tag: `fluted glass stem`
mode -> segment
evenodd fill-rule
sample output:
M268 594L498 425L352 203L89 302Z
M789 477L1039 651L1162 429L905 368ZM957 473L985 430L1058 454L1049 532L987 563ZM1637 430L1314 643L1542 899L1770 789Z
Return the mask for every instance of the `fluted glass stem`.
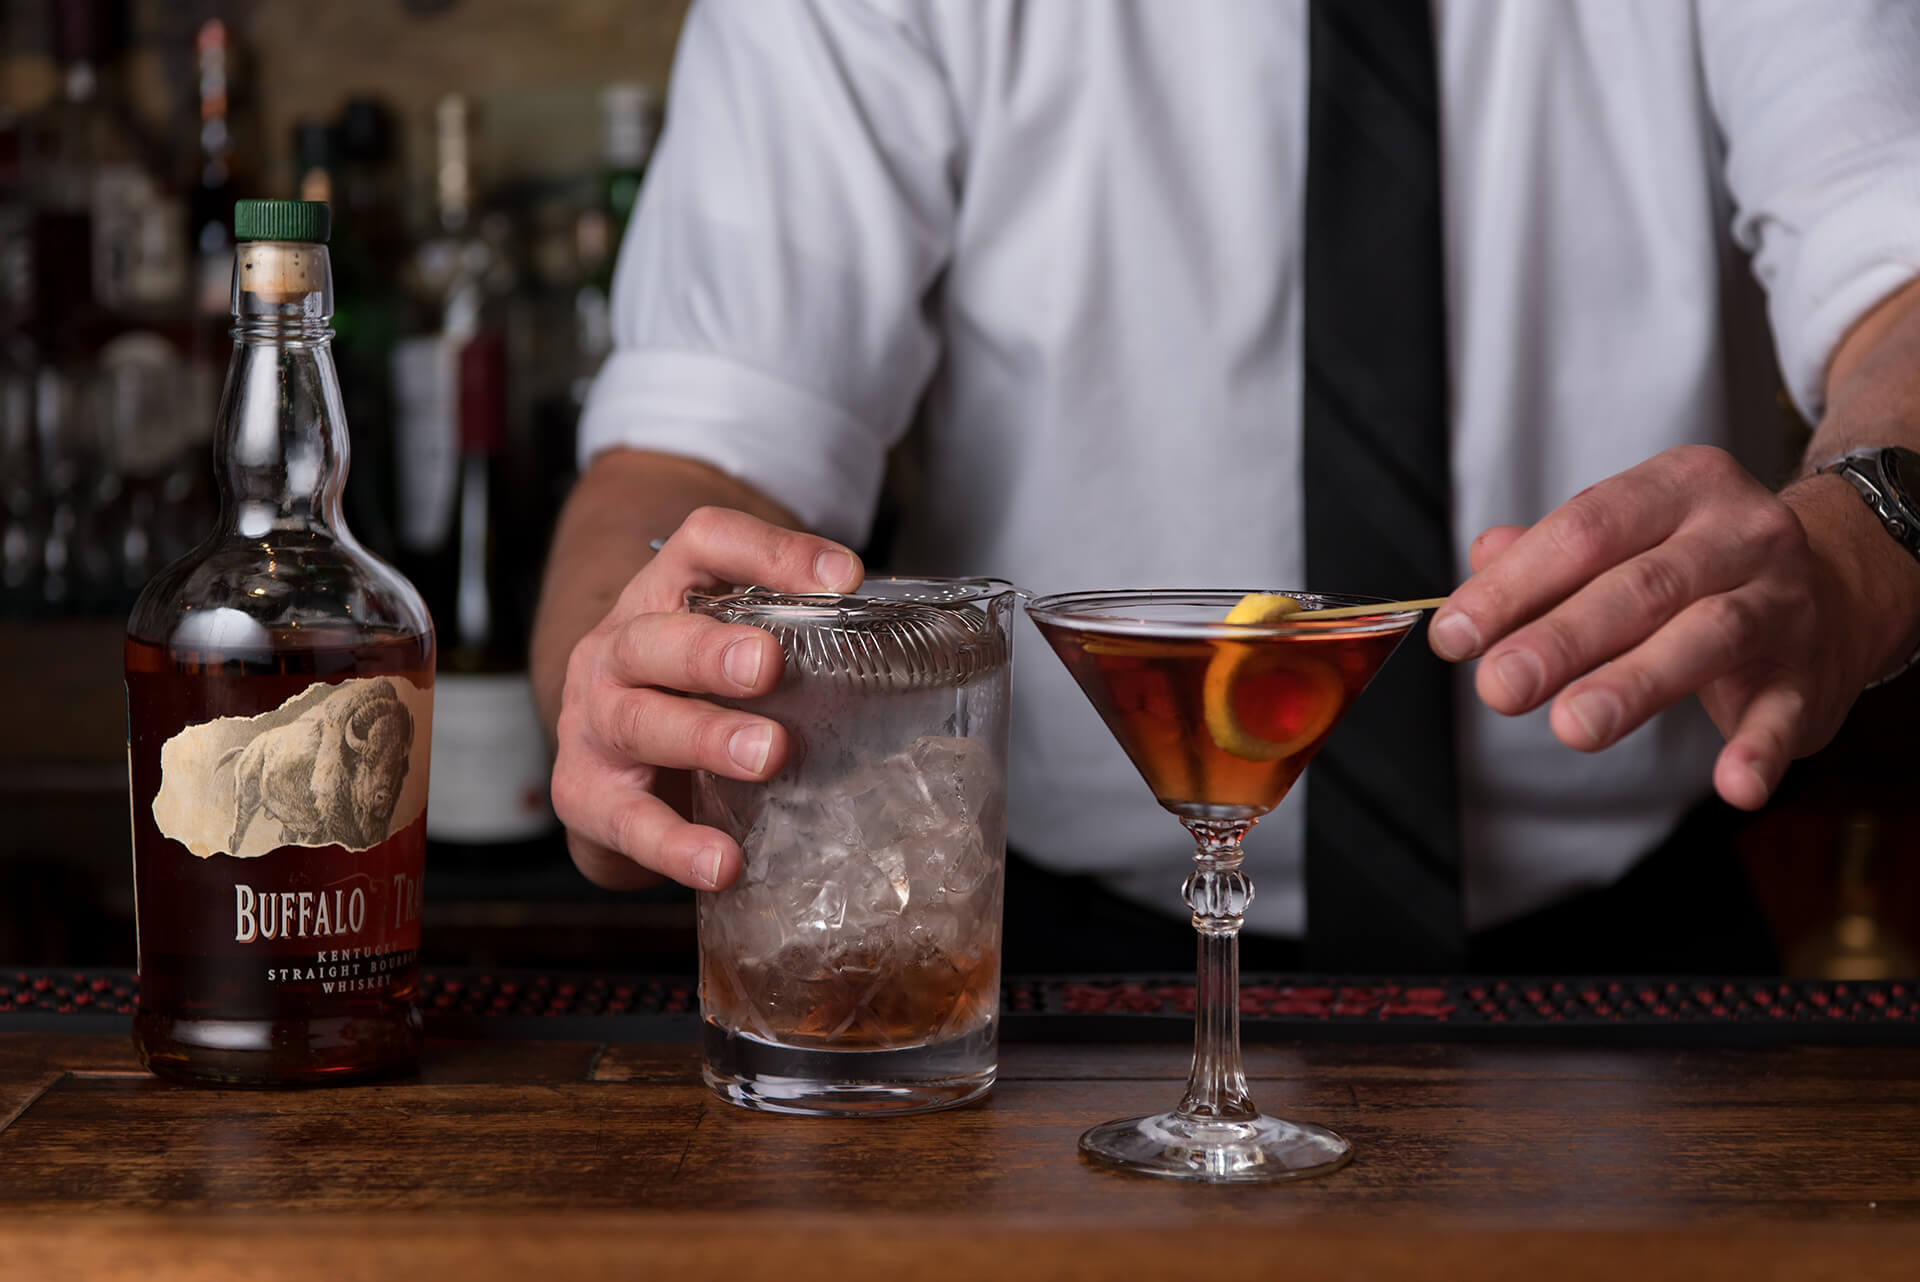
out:
M1251 821L1182 820L1196 841L1195 868L1182 887L1198 937L1195 1036L1195 1049L1188 1088L1175 1116L1198 1122L1246 1122L1259 1117L1248 1093L1242 1065L1239 1029L1238 935L1254 891L1249 878L1240 870L1242 837L1252 826Z

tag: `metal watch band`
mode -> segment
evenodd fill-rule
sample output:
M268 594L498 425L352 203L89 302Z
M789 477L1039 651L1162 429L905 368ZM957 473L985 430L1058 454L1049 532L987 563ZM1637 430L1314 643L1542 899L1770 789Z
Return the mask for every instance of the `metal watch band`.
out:
M1817 474L1837 474L1849 482L1875 512L1890 535L1919 561L1920 557L1920 512L1911 504L1898 481L1895 466L1904 454L1920 472L1920 455L1900 447L1872 447L1852 451L1817 468ZM1919 647L1899 666L1866 686L1871 689L1891 682L1920 663Z

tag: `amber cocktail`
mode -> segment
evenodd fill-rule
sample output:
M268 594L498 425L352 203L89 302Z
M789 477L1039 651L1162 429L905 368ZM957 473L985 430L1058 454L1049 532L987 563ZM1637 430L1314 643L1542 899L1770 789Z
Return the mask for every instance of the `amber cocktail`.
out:
M1287 792L1345 711L1419 618L1419 611L1354 597L1315 593L1181 590L1086 592L1044 597L1029 604L1029 613L1160 801L1196 838L1195 867L1183 887L1199 935L1195 1054L1186 1098L1171 1112L1107 1123L1084 1134L1081 1149L1097 1160L1146 1173L1219 1182L1288 1180L1338 1169L1351 1155L1347 1140L1322 1127L1260 1115L1247 1093L1239 1048L1237 935L1254 890L1241 868L1241 839ZM1380 611L1316 619L1315 610L1375 605Z

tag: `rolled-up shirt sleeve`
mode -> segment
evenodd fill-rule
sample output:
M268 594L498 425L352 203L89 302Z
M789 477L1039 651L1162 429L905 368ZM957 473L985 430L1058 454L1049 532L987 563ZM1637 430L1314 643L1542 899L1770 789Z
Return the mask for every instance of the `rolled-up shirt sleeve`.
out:
M622 249L613 289L615 347L592 386L578 431L581 463L614 446L658 450L703 460L753 486L823 535L858 543L871 523L888 449L903 432L940 355L931 298L950 251L961 137L944 76L912 23L907 0L699 0L687 18L676 59L666 127Z
M1755 271L1768 292L1770 319L1788 391L1811 422L1824 412L1829 359L1850 328L1883 298L1920 274L1920 5L1913 0L1697 0L1706 83L1727 142L1727 177L1736 205L1733 230L1736 241L1754 256Z

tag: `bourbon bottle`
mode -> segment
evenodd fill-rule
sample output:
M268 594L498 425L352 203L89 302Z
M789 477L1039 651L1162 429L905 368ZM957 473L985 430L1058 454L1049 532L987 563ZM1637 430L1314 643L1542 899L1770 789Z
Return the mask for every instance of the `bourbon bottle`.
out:
M163 1078L264 1086L340 1080L387 1071L416 1057L422 1033L416 998L434 664L434 633L420 597L407 580L359 546L340 518L349 448L330 348L332 297L324 203L244 200L236 205L232 353L216 423L214 459L221 500L217 527L194 551L153 578L135 604L125 649L140 989L133 1036L141 1060Z

